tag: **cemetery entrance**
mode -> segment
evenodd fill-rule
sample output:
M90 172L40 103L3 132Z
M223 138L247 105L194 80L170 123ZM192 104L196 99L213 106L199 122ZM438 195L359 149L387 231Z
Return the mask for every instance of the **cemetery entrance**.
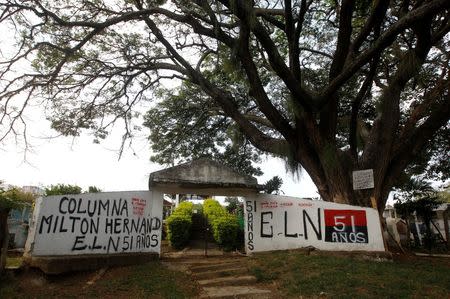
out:
M26 247L26 256L31 266L38 267L48 273L60 273L74 270L93 269L105 266L138 263L150 258L160 257L161 249L163 202L164 194L194 194L228 196L239 196L245 198L244 209L245 253L250 254L255 252L301 248L311 246L321 250L356 251L385 251L384 247L378 213L375 209L288 197L264 194L260 193L262 188L253 177L240 174L207 158L198 160L152 173L149 178L149 191L110 192L39 198L34 212ZM220 236L214 236L216 240L225 238L229 235L226 231Z
M149 188L167 194L171 194L172 200L176 202L175 213L165 220L166 228L174 227L171 230L183 230L170 235L172 246L178 249L189 247L189 253L206 253L214 254L210 248L217 250L216 242L227 250L235 249L236 242L230 239L233 234L241 237L243 246L244 230L243 222L244 216L242 211L241 215L231 215L217 202L210 198L214 196L238 196L243 197L258 193L262 188L253 177L240 174L216 162L206 159L200 159L195 161L166 169L150 174ZM182 240L181 236L190 235L190 240ZM224 227L228 225L236 225L236 230ZM237 229L240 222L236 221L236 216L240 219L241 229ZM193 197L195 205L188 201L193 199L191 194L197 194ZM221 223L216 226L210 224L219 222ZM189 213L189 220L184 216ZM192 227L188 232L187 227ZM222 233L225 229L228 233Z

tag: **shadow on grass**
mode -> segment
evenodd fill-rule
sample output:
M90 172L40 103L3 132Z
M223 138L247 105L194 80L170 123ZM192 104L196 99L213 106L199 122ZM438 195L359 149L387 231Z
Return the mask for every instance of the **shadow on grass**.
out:
M190 277L182 273L169 270L158 261L154 261L145 264L124 267L110 268L92 285L86 284L95 276L97 272L80 272L49 276L35 270L25 271L15 275L11 272L0 279L0 298L175 298L191 298L199 296L197 286Z
M406 262L387 262L365 261L352 258L321 255L317 256L310 255L300 252L275 252L270 254L256 255L252 261L251 272L260 281L264 282L273 281L279 286L279 291L287 297L312 296L324 295L336 298L412 298L447 298L450 293L450 264L447 260L443 263L420 259Z

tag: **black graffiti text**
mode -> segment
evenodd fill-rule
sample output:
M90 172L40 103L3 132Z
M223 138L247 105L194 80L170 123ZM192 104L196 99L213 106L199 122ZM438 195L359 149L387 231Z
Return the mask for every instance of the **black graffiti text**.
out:
M80 198L77 199L75 198L62 197L59 203L59 212L64 215L67 214L85 214L90 217L97 216L123 216L128 217L129 213L128 208L128 204L127 200L122 198L113 200L109 199L101 200L92 200Z
M117 253L143 249L153 248L159 245L159 234L139 234L141 235L113 236L109 236L103 245L99 243L98 236L94 236L91 241L87 236L81 235L75 236L74 243L73 241L72 251L94 251L98 250L105 251L108 253Z
M99 230L99 218L83 218L75 216L68 216L54 215L44 216L44 214L41 218L38 233L41 234L45 233L49 234L72 232L70 233L81 232L82 235L88 234L98 234Z
M307 241L313 232L317 240L322 240L321 214L321 210L319 207L317 210L317 216L314 222L310 214L305 210L301 210L301 213L298 214L294 213L288 213L288 211L284 211L283 217L284 223L283 233L284 237L289 238L298 238L302 237ZM260 226L261 238L273 238L274 234L273 220L274 220L273 214L272 210L267 212L262 212L261 217ZM289 231L288 223L293 223L292 218L296 217L301 219L300 223L303 224L299 228L300 233Z
M148 234L155 230L159 230L161 227L161 220L156 217L151 218L130 218L132 219L126 218L105 218L105 234L120 234L124 233L129 234L135 233L142 234Z
M253 225L253 213L256 212L256 201L246 201L247 225L247 248L250 250L254 250L254 243L253 238L254 240Z

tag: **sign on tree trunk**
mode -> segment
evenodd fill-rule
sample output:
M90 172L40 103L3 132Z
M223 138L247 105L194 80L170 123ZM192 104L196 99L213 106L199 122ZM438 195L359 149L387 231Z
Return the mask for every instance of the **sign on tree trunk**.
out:
M367 170L363 170L353 171L352 175L353 181L353 190L369 189L374 188L374 180L373 169L365 169Z

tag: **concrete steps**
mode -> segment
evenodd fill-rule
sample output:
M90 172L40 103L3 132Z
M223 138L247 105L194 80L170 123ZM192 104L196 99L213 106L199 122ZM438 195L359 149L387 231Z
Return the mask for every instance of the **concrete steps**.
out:
M220 286L224 286L232 284L233 286L242 285L253 284L257 282L257 278L251 275L243 275L241 276L232 276L213 278L201 280L198 280L199 285L205 287Z
M271 291L257 288L252 286L221 286L219 287L204 287L200 298L256 298L260 299L267 298L273 298L271 295Z
M225 267L221 269L217 270L212 270L197 272L192 272L192 275L195 279L200 280L210 278L216 278L229 276L233 276L241 274L244 274L248 272L248 269L245 267L227 267L225 264Z
M238 267L242 266L242 261L240 260L235 260L233 261L229 261L225 262L221 261L217 263L207 263L200 265L196 266L194 265L189 268L193 272L201 272L208 271L217 270L221 269L225 267Z
M247 257L234 255L232 256L223 255L219 256L192 256L195 250L189 249L178 255L164 255L162 261L170 268L182 271L191 275L198 284L201 289L200 298L246 298L265 299L278 298L271 291L257 285L257 280L255 276L250 275L247 263Z

